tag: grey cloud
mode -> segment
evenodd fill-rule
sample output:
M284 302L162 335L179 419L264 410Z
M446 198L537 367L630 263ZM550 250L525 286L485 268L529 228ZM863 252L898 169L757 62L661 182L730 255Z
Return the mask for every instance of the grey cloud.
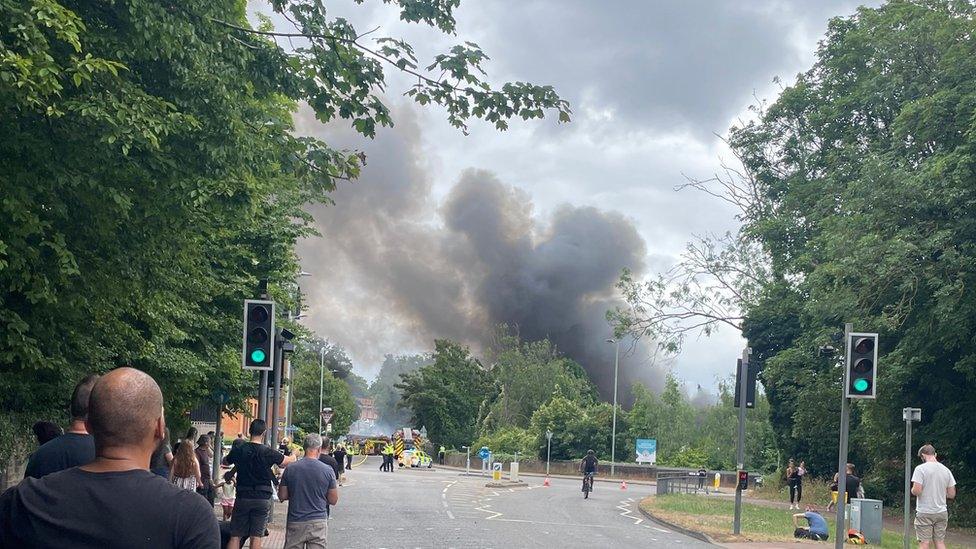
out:
M564 352L581 363L605 394L611 390L612 349L603 342L611 333L603 314L617 302L613 286L623 266L641 272L647 250L632 221L619 214L590 207L561 206L545 221L534 216L530 196L485 170L465 170L439 207L432 197L424 166L417 162L420 133L408 109L397 109L398 128L385 132L364 147L370 159L359 182L342 186L335 194L336 207L317 206L312 210L322 237L302 241L299 251L303 267L315 275L304 286L310 308L310 327L348 348L354 358L376 364L385 353L431 347L433 338L453 338L482 349L498 323L516 327L525 339L549 338ZM636 356L623 359L621 377L625 385L637 380L659 388L662 375ZM338 147L356 140L344 130L329 128L327 138ZM303 133L320 133L306 111L298 116L298 130Z

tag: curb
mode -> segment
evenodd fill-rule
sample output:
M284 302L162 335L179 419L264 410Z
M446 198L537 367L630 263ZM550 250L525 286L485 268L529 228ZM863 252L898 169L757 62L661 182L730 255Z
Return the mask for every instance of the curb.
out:
M636 504L639 512L648 519L663 526L670 528L680 533L715 546L720 546L720 545L704 533L689 529L672 523L656 516L645 510L640 504L644 500L642 500Z
M594 482L613 483L619 484L622 481L626 481L628 485L652 486L656 486L656 482L647 480L634 480L619 478L595 477ZM460 471L459 475L472 477L481 476L480 472L475 472L473 469L470 474L466 474L464 467L457 467L446 465L434 465L434 469L451 470ZM520 471L519 476L539 477L543 478L547 476L545 473L525 472ZM562 475L549 475L550 478L555 478L573 480L580 480L582 477Z

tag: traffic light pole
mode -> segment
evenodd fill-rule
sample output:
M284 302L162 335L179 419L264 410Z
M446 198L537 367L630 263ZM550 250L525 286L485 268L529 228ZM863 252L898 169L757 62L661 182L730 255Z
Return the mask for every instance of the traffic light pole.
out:
M844 335L845 355L843 375L839 451L838 464L838 490L835 521L835 549L843 549L847 538L846 531L847 485L847 470L850 403L845 393L848 382L847 361L846 357L850 355L850 334L853 330L853 325L846 322Z
M738 470L744 470L744 463L746 420L746 405L747 395L749 360L750 349L746 348L743 352L739 374L739 385L737 389L739 396L737 451L736 461ZM739 536L741 529L741 511L742 489L738 481L738 472L737 474L735 495L734 512L733 533Z
M267 421L268 383L268 372L265 370L261 370L259 378L258 405L257 416L255 419L259 419Z
M273 448L277 446L278 442L278 430L279 408L281 388L283 354L282 349L283 339L280 334L276 333L274 337L273 360L273 383L271 399L271 418L270 439L269 443Z

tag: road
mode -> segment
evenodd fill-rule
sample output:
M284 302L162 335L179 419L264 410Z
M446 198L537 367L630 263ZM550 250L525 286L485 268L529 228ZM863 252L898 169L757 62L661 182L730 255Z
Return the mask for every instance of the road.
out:
M529 488L493 489L485 487L486 478L461 476L456 470L400 469L393 473L379 472L379 458L369 458L365 464L352 470L345 486L340 488L340 503L333 510L329 536L329 547L352 548L448 547L465 548L526 547L708 547L708 544L648 521L637 511L637 501L650 493L650 488L631 486L625 491L612 484L598 482L589 500L583 500L577 480L553 479L551 487L543 487L540 477L525 477Z

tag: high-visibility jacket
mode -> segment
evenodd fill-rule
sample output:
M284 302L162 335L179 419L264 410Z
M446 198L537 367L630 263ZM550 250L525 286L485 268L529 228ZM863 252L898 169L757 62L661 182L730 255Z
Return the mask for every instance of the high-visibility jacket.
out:
M386 445L383 450L383 453L387 455L391 455L395 452L394 451L393 447L390 445Z

